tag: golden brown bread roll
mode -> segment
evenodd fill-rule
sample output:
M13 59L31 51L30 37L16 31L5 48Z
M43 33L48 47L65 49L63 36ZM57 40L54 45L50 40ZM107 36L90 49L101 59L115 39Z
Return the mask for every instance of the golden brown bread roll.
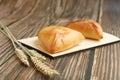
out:
M92 20L76 20L78 21L74 21L68 24L67 27L71 28L72 29L76 30L80 32L87 38L98 40L99 40L103 38L103 34L102 27L96 22Z
M76 45L85 39L83 35L81 35L83 34L79 32L66 27L58 26L48 26L50 27L46 27L41 30L38 34L38 38L41 46L42 46L42 48L51 53L56 53L62 51L63 51L72 47Z

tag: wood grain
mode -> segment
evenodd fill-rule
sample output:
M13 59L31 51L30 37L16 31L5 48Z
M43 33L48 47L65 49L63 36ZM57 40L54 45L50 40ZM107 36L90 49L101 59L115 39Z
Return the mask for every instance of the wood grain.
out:
M118 18L119 16L119 4L114 2L114 0L106 0L103 5L103 0L1 0L0 3L0 21L1 21L6 25L7 25L16 38L19 39L35 36L36 36L39 30L49 25L60 25L65 26L70 22L74 20L87 18L95 20L103 25L103 31L108 32L120 37L120 33L119 22L120 18ZM55 69L59 71L61 73L60 77L54 77L50 79L53 80L119 80L120 76L120 61L119 57L120 57L119 53L120 45L119 43L115 43L117 44L112 44L107 46L96 48L91 49L84 51L79 51L72 54L59 57L55 58L54 59L47 56L46 56L49 63L53 65ZM45 76L43 75L34 68L34 66L28 67L27 67L19 61L14 52L14 51L13 47L11 43L4 35L0 33L0 80L50 80ZM111 5L115 5L113 6L111 10ZM103 17L102 14L102 10L103 12Z
M91 80L119 80L120 78L120 56L119 52L120 54L119 48L120 50L120 43L116 43L116 44L109 45L101 48L100 49L96 49L95 54L93 66L92 71ZM102 22L101 22L103 26L104 31L115 35L119 37L120 37L120 31L119 33L120 27L117 25L120 25L119 21L120 19L120 18L118 18L120 11L119 12L118 7L120 7L120 4L119 6L120 1L116 0L115 1L111 0L107 1L109 0L106 0L104 3L103 11Z

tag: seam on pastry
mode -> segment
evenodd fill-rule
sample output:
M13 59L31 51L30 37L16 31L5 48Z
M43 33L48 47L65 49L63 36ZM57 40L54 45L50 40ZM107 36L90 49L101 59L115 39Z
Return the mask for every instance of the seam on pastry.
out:
M57 40L59 36L58 35L60 34L56 33L55 34L53 38L53 42L51 44L50 48L50 52L55 53L55 48Z
M97 34L98 34L100 38L103 38L102 33L101 34L102 30L99 24L95 23L91 21L89 22L93 25L93 29L94 27Z

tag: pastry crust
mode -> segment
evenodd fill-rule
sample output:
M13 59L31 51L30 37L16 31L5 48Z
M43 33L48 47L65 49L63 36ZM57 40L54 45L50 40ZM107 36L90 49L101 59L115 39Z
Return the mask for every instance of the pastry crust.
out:
M79 32L66 27L58 26L51 26L44 28L38 33L38 37L40 44L43 48L44 49L49 52L53 54L54 53L60 52L73 47L78 44L85 39L83 35L81 35L83 34Z
M96 22L92 20L76 20L78 21L74 21L68 24L67 27L71 28L72 29L76 30L80 32L87 38L98 40L99 40L103 38L103 34L102 27Z

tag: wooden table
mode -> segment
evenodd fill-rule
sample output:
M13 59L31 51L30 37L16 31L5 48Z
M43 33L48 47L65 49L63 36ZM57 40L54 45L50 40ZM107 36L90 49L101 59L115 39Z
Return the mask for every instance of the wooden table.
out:
M107 32L117 36L118 37L120 37L120 0L68 0L0 0L0 21L1 21L6 25L7 25L16 38L19 39L36 36L39 30L45 26L54 24L57 25L61 25L65 26L68 23L74 20L85 18L96 20L98 22L102 25L104 32ZM56 69L61 73L61 77L54 77L50 80L120 80L120 42L104 46L83 51L76 52L72 54L59 57L53 59L49 57L47 57L49 63L53 65L55 69ZM33 67L35 66L29 67L27 67L21 63L15 54L14 49L11 43L8 38L1 33L0 34L0 80L46 80L48 79L44 76Z

